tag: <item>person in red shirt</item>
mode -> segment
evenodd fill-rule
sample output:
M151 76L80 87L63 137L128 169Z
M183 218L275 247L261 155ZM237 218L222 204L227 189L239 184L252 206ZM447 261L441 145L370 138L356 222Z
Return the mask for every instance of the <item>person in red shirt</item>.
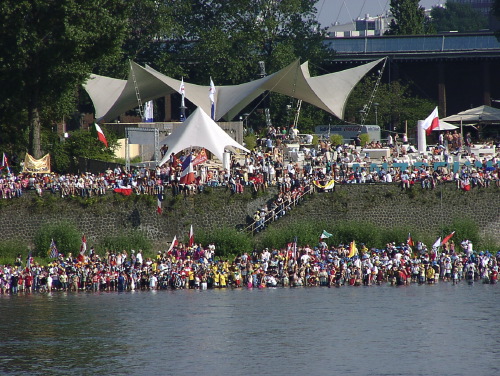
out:
M30 272L26 273L24 277L24 281L25 291L29 293L33 292L32 291L33 278Z

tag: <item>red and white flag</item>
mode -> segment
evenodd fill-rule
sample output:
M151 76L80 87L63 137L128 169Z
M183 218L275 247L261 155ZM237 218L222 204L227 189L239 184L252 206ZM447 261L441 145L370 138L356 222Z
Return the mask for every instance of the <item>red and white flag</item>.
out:
M191 184L195 182L194 169L193 170L192 158L190 154L182 163L182 169L180 177L180 184Z
M6 168L7 172L10 173L10 171L7 157L5 153L3 153L2 162L0 167L0 171L1 170L5 168Z
M191 224L189 235L189 247L192 247L194 244L194 234L193 227Z
M440 127L439 126L439 122L438 107L436 107L428 117L423 121L422 126L423 129L426 130L426 135L430 135L433 129Z
M104 147L108 147L108 144L105 136L102 130L98 124L96 123L94 123L97 133L98 139L106 146Z
M80 255L84 255L86 251L87 247L87 244L85 235L83 234L82 238L82 242L80 250Z
M413 241L410 233L408 234L407 245L411 247L414 246L414 242Z
M169 248L167 252L167 254L171 254L172 249L178 245L178 241L177 240L176 235L175 235Z
M455 231L452 232L452 233L447 236L442 240L441 245L443 245L447 243L453 236L455 233Z
M182 165L182 163L179 158L178 158L173 154L171 154L172 160L171 159L172 167L174 167L175 168Z
M202 149L195 158L192 163L193 167L197 166L197 165L206 161L207 161L208 158L205 149Z
M162 213L162 204L160 199L158 197L157 202L157 213L161 215Z

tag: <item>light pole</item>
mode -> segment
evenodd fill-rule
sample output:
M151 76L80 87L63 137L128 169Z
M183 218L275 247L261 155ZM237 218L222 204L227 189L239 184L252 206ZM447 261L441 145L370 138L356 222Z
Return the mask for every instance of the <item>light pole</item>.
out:
M375 114L375 125L379 126L378 125L378 109L379 103L373 103Z
M244 126L247 132L249 132L248 125L248 118L250 114L251 113L244 113L243 115L242 113ZM253 133L252 131L251 133Z
M364 121L364 117L366 113L367 112L363 109L361 109L360 111L359 109L360 119L360 124L363 125Z

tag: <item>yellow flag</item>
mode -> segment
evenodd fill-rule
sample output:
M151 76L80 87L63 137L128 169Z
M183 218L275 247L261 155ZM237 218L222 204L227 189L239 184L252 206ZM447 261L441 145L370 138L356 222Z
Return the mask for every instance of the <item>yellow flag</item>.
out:
M358 254L358 251L354 239L350 244L349 253L348 257L350 258Z

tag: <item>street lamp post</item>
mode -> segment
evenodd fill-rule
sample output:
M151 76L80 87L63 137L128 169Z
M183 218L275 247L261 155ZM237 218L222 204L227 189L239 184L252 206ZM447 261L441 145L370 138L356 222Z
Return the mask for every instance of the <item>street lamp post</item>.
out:
M249 131L248 128L248 118L250 114L251 113L244 113L243 115L242 113L243 119L243 123L245 124L243 124L247 132Z
M364 117L366 113L367 112L363 109L361 109L360 111L359 109L360 119L360 124L363 125L364 121Z
M378 109L379 103L373 103L375 114L375 125L378 125Z

